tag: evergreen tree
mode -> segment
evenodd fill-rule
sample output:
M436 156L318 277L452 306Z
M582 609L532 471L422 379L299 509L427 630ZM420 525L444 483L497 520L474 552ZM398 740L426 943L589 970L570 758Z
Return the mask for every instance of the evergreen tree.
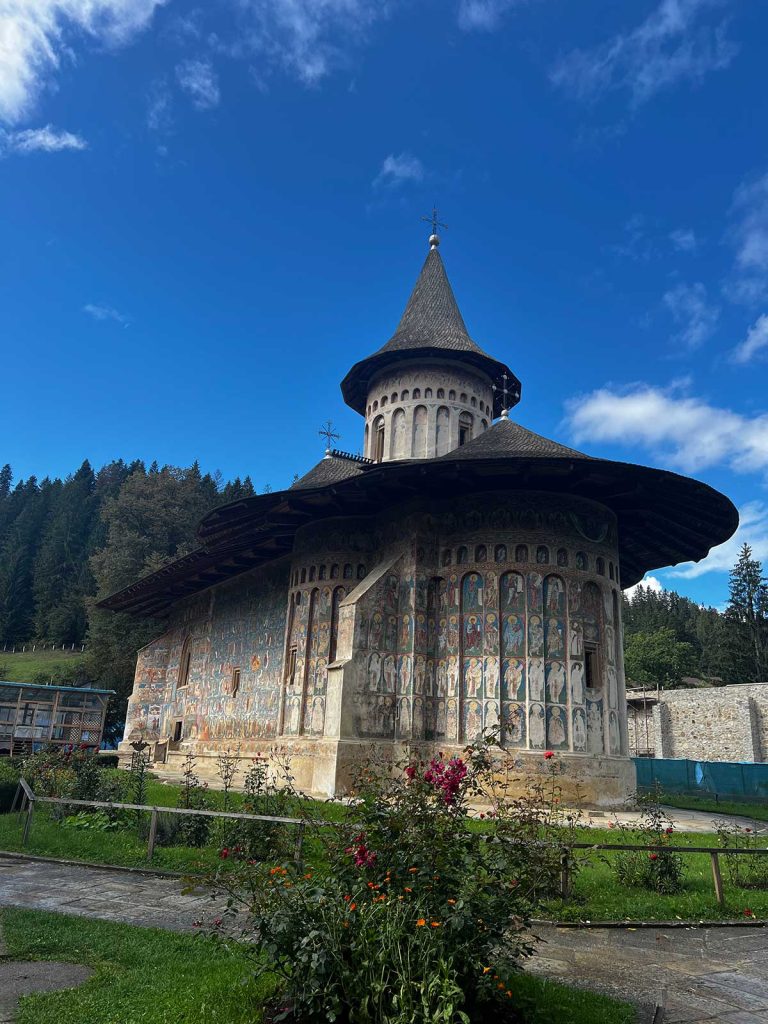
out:
M745 543L741 548L737 562L730 574L729 588L730 597L725 616L734 627L733 633L736 643L732 648L732 655L743 667L745 674L744 681L755 682L765 680L768 661L768 584L762 573L761 563L753 558L750 546Z

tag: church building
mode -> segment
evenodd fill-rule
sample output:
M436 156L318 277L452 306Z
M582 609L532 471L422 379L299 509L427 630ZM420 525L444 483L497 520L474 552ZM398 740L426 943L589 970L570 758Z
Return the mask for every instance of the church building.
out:
M178 764L192 750L203 773L213 774L217 751L238 748L245 758L280 748L289 755L298 786L315 794L343 794L351 764L375 747L395 756L458 752L486 729L498 729L502 743L525 766L547 749L561 753L588 804L614 807L634 791L634 767L629 755L622 649L621 589L638 582L649 569L701 558L735 531L739 518L730 500L707 485L670 472L592 457L529 431L510 416L522 393L513 369L489 355L471 338L454 297L433 233L427 257L396 330L384 346L353 365L340 385L344 401L362 417L363 457L333 449L289 489L258 495L217 508L199 524L197 549L103 601L101 607L161 619L160 636L139 652L122 753L139 734L151 743L155 758Z

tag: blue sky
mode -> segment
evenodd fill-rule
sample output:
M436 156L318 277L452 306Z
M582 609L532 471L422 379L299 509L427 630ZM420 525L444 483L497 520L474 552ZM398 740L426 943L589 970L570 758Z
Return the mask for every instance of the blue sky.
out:
M285 486L323 454L318 426L330 416L342 434L341 448L359 450L363 421L342 403L338 383L352 363L382 345L391 334L426 253L427 227L419 220L436 202L446 222L441 252L473 338L516 371L524 386L516 416L525 426L591 453L689 472L725 491L743 511L740 534L701 564L653 574L667 586L719 606L727 597L727 570L742 539L768 562L768 412L768 153L764 57L768 6L743 0L208 0L6 0L0 15L0 319L4 370L0 462L10 462L18 476L68 473L87 456L96 466L116 457L202 466L228 477L250 474L257 488Z

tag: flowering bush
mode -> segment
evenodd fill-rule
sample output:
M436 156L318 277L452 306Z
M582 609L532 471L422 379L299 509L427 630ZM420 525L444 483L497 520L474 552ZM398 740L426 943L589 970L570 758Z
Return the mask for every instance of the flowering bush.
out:
M662 894L674 894L683 888L684 869L682 856L673 849L674 823L660 805L661 792L656 789L638 800L642 808L641 820L635 826L612 822L612 827L618 827L624 842L661 847L655 851L624 851L616 854L614 859L608 861L621 885L641 887Z
M725 850L725 868L731 883L739 888L768 888L768 853L740 855L727 852L735 848L762 850L768 849L768 828L747 827L721 820L713 822L720 846Z
M241 932L258 952L256 971L277 974L283 981L281 1003L274 1020L343 1022L347 1024L430 1024L479 1020L513 996L515 970L532 948L526 925L532 910L552 891L559 876L559 854L550 858L536 842L554 819L542 796L553 780L549 762L527 798L509 799L505 782L499 782L499 751L490 739L466 748L462 755L395 765L373 759L360 767L355 782L355 798L334 824L306 817L308 861L258 864L237 848L220 851L229 869L211 880L215 890L227 893L226 933ZM490 812L472 812L473 801L492 805ZM505 769L510 780L514 765L508 760Z

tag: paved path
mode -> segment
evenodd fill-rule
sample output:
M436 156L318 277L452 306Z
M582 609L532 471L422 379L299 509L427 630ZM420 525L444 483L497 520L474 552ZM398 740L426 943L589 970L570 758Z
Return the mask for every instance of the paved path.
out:
M532 971L651 1006L665 1001L667 1010L664 1020L672 1024L721 1021L725 1024L768 1024L768 928L654 929L583 929L542 926L536 929L543 940L530 966ZM0 906L21 906L177 930L191 929L193 921L212 917L216 906L207 895L181 895L179 879L9 858L0 855Z

